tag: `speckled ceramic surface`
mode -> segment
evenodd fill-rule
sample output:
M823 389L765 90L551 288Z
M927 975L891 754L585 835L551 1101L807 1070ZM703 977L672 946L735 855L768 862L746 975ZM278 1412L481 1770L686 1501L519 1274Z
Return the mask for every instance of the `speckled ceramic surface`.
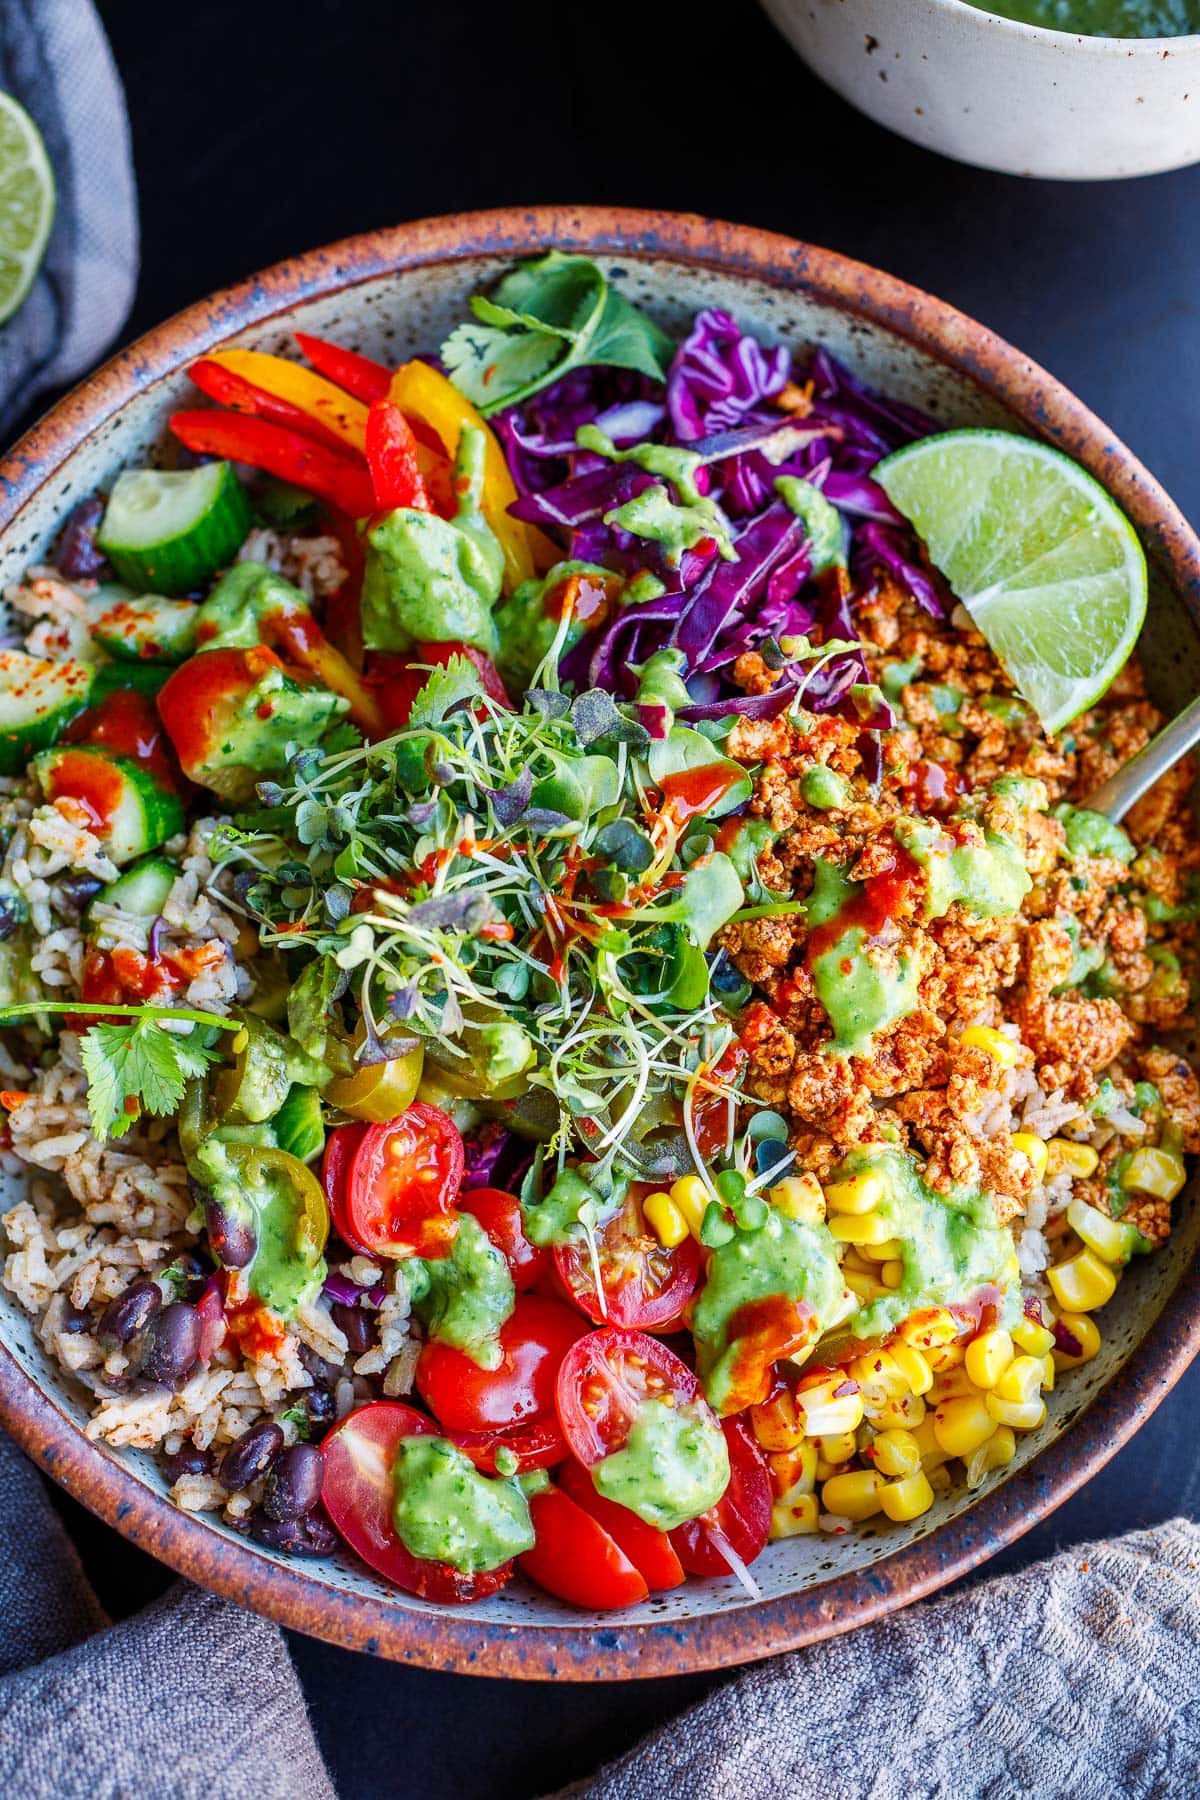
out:
M1137 523L1151 561L1154 593L1144 646L1157 699L1171 709L1200 689L1200 544L1150 476L1083 407L1026 358L940 303L866 267L769 234L673 215L545 209L430 221L364 237L291 262L181 315L113 361L51 413L0 465L0 580L10 581L43 552L68 506L130 461L153 457L168 413L187 391L186 361L220 341L280 350L299 326L388 360L437 344L469 293L491 278L509 256L555 243L591 248L625 292L675 330L701 305L722 304L767 338L798 346L820 339L868 380L951 425L1009 425L1038 432L1079 457L1107 483ZM1168 1250L1135 1263L1106 1314L1102 1355L1051 1394L1046 1431L1025 1440L1005 1480L940 1499L932 1512L911 1527L871 1524L845 1539L801 1538L770 1547L753 1568L764 1598L753 1605L733 1580L695 1581L630 1613L589 1617L519 1582L478 1606L436 1609L390 1590L354 1561L300 1562L261 1549L210 1521L182 1516L166 1499L150 1458L90 1445L81 1434L87 1412L37 1346L30 1322L6 1294L0 1302L0 1417L53 1476L123 1532L193 1578L296 1627L353 1647L439 1667L530 1677L648 1675L740 1662L844 1629L930 1591L983 1559L1066 1497L1134 1431L1200 1348L1200 1283L1187 1272L1200 1224L1190 1193Z
M914 142L965 162L1014 174L1077 180L1138 176L1200 161L1200 35L1150 40L1093 37L1025 25L961 0L761 0L777 27L816 73L860 111Z

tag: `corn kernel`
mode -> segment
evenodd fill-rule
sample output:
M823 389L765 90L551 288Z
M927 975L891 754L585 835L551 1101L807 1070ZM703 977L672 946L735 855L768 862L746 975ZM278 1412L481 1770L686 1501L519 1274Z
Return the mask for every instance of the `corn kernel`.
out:
M1181 1191L1186 1179L1186 1169L1182 1156L1172 1151L1156 1148L1141 1148L1131 1154L1121 1179L1125 1188L1150 1194L1155 1197L1170 1201Z
M948 1456L967 1457L992 1434L996 1422L992 1417L981 1394L950 1398L937 1408L934 1415L934 1434L939 1444Z
M874 1465L881 1473L891 1478L904 1479L916 1473L921 1467L921 1453L917 1439L911 1431L896 1429L889 1429L878 1434L870 1447L870 1455Z
M1086 1315L1079 1315L1064 1312L1060 1317L1059 1323L1080 1348L1077 1354L1062 1348L1056 1339L1053 1360L1056 1368L1061 1371L1078 1367L1094 1358L1101 1345L1101 1333L1095 1321Z
M829 1230L836 1241L857 1246L889 1243L891 1227L880 1214L869 1212L860 1216L836 1212L829 1222Z
M826 1214L826 1202L820 1183L814 1175L806 1173L787 1177L770 1188L768 1196L770 1203L787 1217L798 1222L814 1224L823 1222Z
M933 1379L932 1372L924 1355L910 1344L901 1340L891 1343L890 1352L893 1360L904 1376L913 1395L922 1395L928 1392Z
M876 1265L902 1257L903 1245L901 1241L895 1238L889 1238L880 1243L865 1243L857 1246L858 1252L869 1264Z
M1012 1427L1001 1424L987 1441L977 1449L968 1460L966 1470L966 1485L972 1489L979 1486L988 1472L1006 1466L1015 1454L1016 1442Z
M1019 1046L1003 1032L987 1026L969 1026L962 1032L961 1041L964 1046L978 1048L984 1051L1003 1068L1011 1068L1018 1060Z
M809 1439L793 1450L770 1455L768 1461L773 1493L778 1501L788 1502L797 1495L814 1492L819 1458L817 1444Z
M1083 1243L1105 1262L1122 1267L1130 1256L1130 1230L1079 1198L1073 1198L1067 1209L1068 1223Z
M871 1213L886 1193L886 1184L878 1173L869 1170L840 1181L828 1184L824 1191L828 1211L849 1215L859 1215Z
M699 1176L692 1175L679 1178L673 1183L668 1196L683 1216L691 1236L700 1242L700 1228L711 1196L707 1187Z
M1042 1392L1048 1392L1054 1389L1056 1377L1054 1358L1050 1353L1040 1359L1043 1371L1041 1382Z
M831 1464L838 1464L849 1460L855 1455L857 1448L857 1439L855 1431L847 1431L839 1433L823 1435L818 1441L820 1454L825 1461Z
M963 1329L959 1320L946 1308L928 1308L911 1315L900 1327L900 1335L904 1342L925 1353L932 1348L940 1348L953 1342Z
M948 1370L962 1364L965 1357L965 1342L956 1341L941 1346L926 1348L923 1353L932 1371L936 1372Z
M989 1416L999 1425L1022 1430L1035 1430L1044 1423L1046 1416L1046 1404L1040 1397L1023 1401L1005 1400L993 1391L986 1395L986 1405Z
M1047 1270L1047 1279L1056 1300L1061 1308L1072 1313L1086 1313L1101 1307L1112 1297L1117 1285L1117 1276L1112 1267L1098 1258L1092 1250L1085 1248L1069 1259Z
M1054 1138L1047 1144L1047 1174L1052 1178L1062 1174L1068 1174L1077 1179L1084 1179L1093 1174L1098 1165L1099 1157L1095 1149L1088 1145L1080 1144L1064 1138Z
M874 1470L855 1470L830 1476L821 1490L821 1504L825 1512L856 1521L865 1520L878 1512L881 1506L880 1491L883 1485Z
M1011 1336L1016 1346L1026 1353L1036 1356L1048 1354L1054 1347L1053 1332L1024 1315L1021 1320L1011 1328Z
M838 1395L833 1390L848 1384L841 1373L820 1377L806 1386L802 1384L797 1391L797 1400L804 1417L807 1437L818 1438L856 1430L863 1418L863 1401L861 1393L855 1388L849 1393Z
M923 1398L906 1392L903 1396L874 1400L864 1397L864 1416L877 1431L889 1429L911 1429L925 1417L926 1404Z
M928 1471L941 1465L946 1459L948 1454L942 1447L935 1434L934 1425L934 1414L930 1411L921 1422L911 1428L911 1434L917 1444L921 1456L922 1466Z
M862 1354L853 1359L849 1366L849 1374L865 1390L871 1390L876 1394L899 1398L909 1390L907 1378L889 1350L881 1349Z
M928 1475L924 1471L918 1470L908 1477L885 1484L879 1495L880 1504L886 1516L894 1522L909 1522L921 1516L931 1508L934 1502L934 1488Z
M659 1191L650 1195L642 1203L643 1215L661 1246L667 1249L675 1248L689 1236L689 1227L687 1218L668 1193Z
M964 1364L944 1370L940 1370L934 1375L928 1394L929 1403L936 1408L948 1399L962 1397L978 1391L975 1383L973 1383Z
M965 1353L965 1370L971 1381L981 1389L992 1389L1013 1360L1014 1348L1012 1337L1006 1329L998 1328L982 1332L967 1345Z
M798 1411L794 1395L786 1386L763 1403L750 1407L751 1427L759 1444L769 1452L791 1451L804 1441L805 1433L804 1420Z
M785 1504L779 1501L772 1507L769 1537L773 1541L790 1537L818 1533L820 1507L815 1493L797 1495L795 1500Z
M890 1290L898 1289L903 1283L905 1271L904 1262L900 1259L889 1259L881 1266L879 1274L882 1285Z
M1022 1356L1011 1361L994 1385L998 1397L1006 1401L1026 1402L1037 1398L1040 1392L1043 1364L1041 1359L1028 1356Z
M953 1484L953 1478L950 1471L942 1464L932 1467L926 1466L925 1471L931 1487L935 1494L948 1491Z
M865 1304L884 1297L888 1294L889 1290L873 1277L853 1269L848 1270L843 1267L843 1278L846 1285L861 1303Z
M1022 1131L1013 1133L1010 1140L1013 1149L1023 1152L1032 1166L1036 1180L1042 1182L1046 1175L1048 1159L1048 1147L1045 1141L1034 1134Z

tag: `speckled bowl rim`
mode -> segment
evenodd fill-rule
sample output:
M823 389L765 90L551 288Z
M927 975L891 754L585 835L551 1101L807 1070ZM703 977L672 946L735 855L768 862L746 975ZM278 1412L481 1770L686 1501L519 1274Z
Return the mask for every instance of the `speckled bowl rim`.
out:
M393 1601L330 1591L297 1567L282 1567L181 1512L96 1447L0 1346L0 1421L51 1478L132 1542L197 1583L290 1627L339 1645L430 1668L519 1678L596 1680L676 1674L732 1666L802 1646L878 1619L972 1571L1067 1500L1126 1443L1177 1382L1200 1349L1200 1268L1187 1268L1144 1341L1081 1417L1022 1472L925 1539L881 1562L788 1597L681 1621L609 1626L593 1617L574 1625L507 1625L409 1609L400 1595ZM171 374L230 335L277 318L299 303L405 270L483 256L516 256L554 245L594 252L661 258L787 288L802 287L817 301L880 327L965 376L1040 435L1089 467L1131 516L1194 617L1200 621L1200 541L1150 473L1078 399L1020 351L950 306L865 264L767 231L686 215L607 207L544 206L466 213L369 232L277 265L185 310L120 353L56 405L0 462L0 531L70 454L147 383Z

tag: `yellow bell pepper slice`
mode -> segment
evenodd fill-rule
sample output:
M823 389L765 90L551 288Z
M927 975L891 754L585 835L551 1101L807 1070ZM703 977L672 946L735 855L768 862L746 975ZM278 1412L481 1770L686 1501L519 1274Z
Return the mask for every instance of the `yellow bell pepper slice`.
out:
M498 439L475 408L444 375L427 364L416 360L401 365L393 376L388 397L410 418L420 421L436 434L450 459L455 456L462 427L470 424L484 433L485 441L482 511L504 552L506 585L511 590L536 574L527 526L508 515L507 508L518 496Z
M232 349L211 351L207 358L268 393L299 408L353 449L364 453L367 407L326 378L299 364L271 354L247 350Z

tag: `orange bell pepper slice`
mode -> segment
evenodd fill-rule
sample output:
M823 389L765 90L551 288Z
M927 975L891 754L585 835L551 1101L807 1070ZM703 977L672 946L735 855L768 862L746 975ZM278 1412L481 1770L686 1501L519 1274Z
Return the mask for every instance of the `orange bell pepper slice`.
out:
M271 354L251 350L230 349L210 352L207 360L231 371L265 392L291 404L320 424L342 443L359 452L364 453L368 407L323 376L300 364Z

